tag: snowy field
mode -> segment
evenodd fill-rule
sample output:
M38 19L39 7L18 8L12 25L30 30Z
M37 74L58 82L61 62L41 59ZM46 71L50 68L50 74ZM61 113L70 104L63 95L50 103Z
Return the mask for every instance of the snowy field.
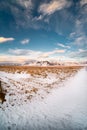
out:
M6 101L2 104L0 104L0 130L87 130L87 73L86 69L82 69L77 72L78 73L72 74L74 73L68 73L61 72L58 74L56 73L46 72L46 76L40 75L32 75L25 72L18 73L18 72L13 73L3 72L5 71L0 71L0 79L2 82L1 84L4 92L6 93L5 97Z

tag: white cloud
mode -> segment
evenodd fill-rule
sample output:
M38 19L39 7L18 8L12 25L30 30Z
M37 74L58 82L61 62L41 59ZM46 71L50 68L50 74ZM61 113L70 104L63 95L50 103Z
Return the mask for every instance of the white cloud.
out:
M69 36L70 39L72 39L76 36L76 32L71 32Z
M42 58L48 57L52 55L57 54L65 53L65 50L61 50L57 49L56 50L45 52L44 51L40 57L44 57Z
M37 51L22 49L9 49L9 51L8 52L15 55L29 55L33 54L31 55L36 54L46 54L51 55L57 53L64 53L65 51L66 50L61 50L57 49L52 51L45 52Z
M85 50L80 48L76 51L72 52L70 51L68 55L65 55L66 50L63 50L55 49L51 51L45 52L31 50L19 49L9 49L8 55L1 55L0 58L0 62L11 62L15 63L14 62L18 63L22 63L29 60L33 59L34 60L46 60L59 61L57 60L66 61L70 61L78 59L76 60L78 60L82 58L86 59L87 57L87 50Z
M16 56L23 56L24 57L25 56L29 58L30 59L39 60L43 60L47 58L50 59L48 58L54 56L52 55L60 54L64 54L66 50L60 50L58 49L46 52L38 51L31 50L21 49L9 49L8 53L11 55Z
M69 39L73 41L72 42L71 44L73 45L77 45L79 47L80 46L81 47L85 47L83 46L87 47L87 38L86 33L83 26L84 26L85 18L84 20L82 19L78 20L77 18L75 25L75 30L74 28L75 31L71 33L70 34Z
M27 61L32 59L35 60L44 60L42 61L46 60L51 61L49 60L54 61L71 61L82 60L84 58L85 61L87 58L87 50L79 49L78 50L74 52L70 52L70 54L68 56L64 55L65 51L66 50L54 50L51 52L52 51L46 52L34 51L30 50L18 49L12 50L14 49L9 49L9 53L11 54L5 55L7 54L1 55L0 56L0 62L7 63L5 62L10 63L23 63ZM53 55L55 54L59 53L58 54L60 55ZM59 54L62 53L62 55ZM25 53L27 54L24 54Z
M43 19L43 15L39 15L41 16L37 16L32 19L34 21L38 21Z
M36 51L23 49L9 49L9 51L7 51L11 54L16 55L36 55L42 53L40 51Z
M19 56L7 55L1 55L0 58L0 62L5 63L24 63L22 62L26 61L30 59L26 56Z
M8 53L11 55L21 58L19 57L23 57L23 60L27 61L26 60L27 57L27 60L31 59L38 60L39 58L42 54L42 52L38 51L29 50L23 49L9 49ZM24 58L25 58L25 59L24 59Z
M78 58L81 59L82 58L86 59L87 57L87 50L82 49L78 49L77 51L70 52L69 56L72 58L76 58L74 59Z
M87 48L87 33L86 35L87 31L86 33L87 18L87 0L80 0L80 2L79 11L75 21L75 28L72 30L74 30L70 35L70 39L73 40L73 44L76 45L84 46L84 44Z
M10 2L7 2L8 5L14 18L15 22L18 28L20 26L25 27L32 27L32 23L33 25L32 20L32 16L33 18L32 14L32 10L34 7L34 2L33 4L32 0L16 0L18 1L13 2L15 1L11 2L12 3L11 5ZM16 4L13 4L14 2Z
M9 41L13 41L14 39L15 38L10 38L0 37L0 43L8 42Z
M58 49L53 51L55 52L53 53L65 53L66 50L64 49L60 50Z
M21 44L28 44L30 41L30 39L25 39L21 41Z
M76 45L77 44L81 44L83 40L83 39L82 35L81 37L77 37L75 40Z
M87 46L87 37L84 35L80 35L82 36L78 36L77 39L76 37L73 43L74 44L78 46L82 46L83 48L84 44L86 48Z
M22 6L26 8L32 8L33 5L31 0L18 0L18 3Z
M84 5L87 4L87 0L81 0L80 3L82 7Z
M70 49L72 47L62 44L63 43L58 43L57 45L63 48L67 48Z
M79 52L85 52L87 51L83 49L79 49Z
M45 3L41 4L39 8L39 12L43 13L44 15L48 15L52 14L57 11L67 7L70 5L70 2L66 0L53 0L49 3Z

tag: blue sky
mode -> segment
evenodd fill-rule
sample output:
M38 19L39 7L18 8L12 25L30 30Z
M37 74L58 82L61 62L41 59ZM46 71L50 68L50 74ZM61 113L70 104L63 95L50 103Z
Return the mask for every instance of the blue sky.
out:
M86 60L87 58L87 0L34 0L11 0L13 1L7 0L0 0L0 62L18 62L18 63L33 59L34 60L64 60L77 61Z

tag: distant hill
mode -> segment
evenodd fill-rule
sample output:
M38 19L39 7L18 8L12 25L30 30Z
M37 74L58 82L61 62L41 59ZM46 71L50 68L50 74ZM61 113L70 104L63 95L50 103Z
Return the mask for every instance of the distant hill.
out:
M56 61L49 61L45 60L47 61L41 61L32 60L28 61L22 64L22 65L29 66L55 66L68 65L79 65L81 63L75 62L70 62Z
M20 66L22 64L18 63L14 63L2 62L4 63L0 63L0 66Z
M75 65L87 65L87 61L83 62L78 62L64 61L46 61L48 60L44 61L30 60L27 61L23 63L10 63L6 62L0 63L0 66L63 66L61 65L65 66L66 64L66 66Z

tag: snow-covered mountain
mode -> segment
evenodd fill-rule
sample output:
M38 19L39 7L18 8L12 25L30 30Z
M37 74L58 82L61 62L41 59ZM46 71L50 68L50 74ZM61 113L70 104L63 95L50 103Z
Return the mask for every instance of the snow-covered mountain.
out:
M56 65L54 63L47 61L38 61L37 60L36 65L41 66L51 66Z
M32 66L52 66L63 65L63 63L56 62L52 61L28 61L23 64L21 65L29 66L27 65Z
M22 66L20 65L25 66L60 66L65 65L63 66L67 65L69 66L70 65L86 65L87 63L87 62L79 62L65 61L56 61L58 60L54 61L50 60L52 61L45 60L47 61L41 61L37 60L39 61L35 60L29 60L27 61L23 62L25 63L7 63L9 62L0 63L0 67L2 64L2 66L5 65L9 66L7 65L14 66Z
M75 62L65 61L41 61L31 60L29 61L28 61L22 64L22 65L29 66L55 66L68 65L80 65L80 63L79 62Z

